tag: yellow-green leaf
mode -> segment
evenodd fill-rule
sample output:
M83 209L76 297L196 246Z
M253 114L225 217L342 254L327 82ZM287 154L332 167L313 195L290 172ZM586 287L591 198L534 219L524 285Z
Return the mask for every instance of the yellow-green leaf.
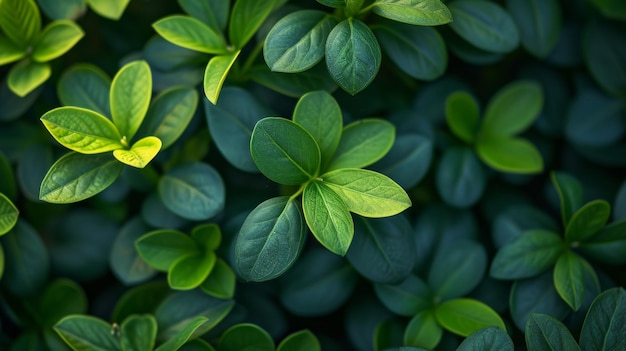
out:
M62 55L71 49L84 35L84 33L78 25L72 21L68 20L58 20L60 21L55 21L46 26L34 44L33 47L32 57L34 61L41 62L46 62L56 58Z
M16 223L18 218L19 212L18 210L8 197L7 197L2 193L0 193L0 236L7 233Z
M110 103L112 118L115 125L121 134L129 141L131 140L139 128L148 110L152 92L152 78L150 68L146 61L139 60L131 62L123 66L118 72L112 81L110 95Z
M143 168L157 155L161 148L162 144L159 138L152 136L143 138L133 144L130 150L120 149L114 150L113 153L114 157L121 162L130 166L138 168Z
M206 67L204 78L204 86L205 94L208 100L215 105L217 102L221 89L230 69L237 58L241 50L236 50L238 51L229 54L214 56L209 62Z
M29 59L24 59L10 69L8 79L8 86L15 94L21 97L24 97L45 82L51 76L51 66L47 63L41 63L35 62Z

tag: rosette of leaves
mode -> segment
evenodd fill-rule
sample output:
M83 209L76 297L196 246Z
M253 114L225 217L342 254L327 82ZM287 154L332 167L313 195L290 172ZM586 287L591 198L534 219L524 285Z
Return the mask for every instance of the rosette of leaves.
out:
M626 220L619 220L606 225L612 211L608 202L603 200L595 200L582 204L582 186L576 179L566 173L552 172L551 179L560 199L561 215L564 232L563 236L553 231L544 229L533 229L525 231L499 249L491 264L490 275L496 279L515 280L537 277L551 269L553 285L561 299L575 312L587 305L600 291L600 283L594 267L589 263L588 258L608 265L621 265L626 263ZM510 294L516 293L515 287Z
M317 0L321 4L336 9L332 14L319 10L300 10L287 15L276 23L268 34L264 44L264 58L271 70L276 72L295 73L309 70L323 59L332 79L344 90L353 95L366 88L377 75L381 64L381 50L379 38L392 59L403 71L416 78L433 79L444 72L447 58L442 38L433 30L422 30L403 25L424 26L442 25L452 21L452 17L446 5L439 0L411 0L407 1L387 0L378 0L367 3L363 0ZM378 39L368 25L361 19L371 12L395 22L389 25L381 25Z
M532 143L518 135L528 129L539 115L543 106L543 95L541 87L533 81L515 81L501 88L489 101L482 118L478 103L469 93L460 91L449 95L445 104L446 120L451 132L464 143L445 149L436 172L436 182L440 195L448 204L459 207L469 207L480 199L486 186L486 174L479 160L493 169L501 172L523 174L539 173L543 168L542 156Z
M0 55L0 66L18 61L8 72L8 85L11 91L22 98L45 82L50 77L52 69L49 61L57 58L69 51L84 35L82 29L75 23L69 20L59 20L51 22L42 28L42 21L38 6L34 0L2 0L0 4Z
M59 107L45 113L40 119L48 131L60 144L73 151L63 156L51 166L41 184L39 199L53 203L67 203L79 201L90 197L105 189L117 179L124 165L143 169L162 150L172 145L185 129L197 107L198 95L192 88L176 87L163 91L151 103L152 83L150 68L145 61L133 61L123 66L111 81L103 72L90 66L80 65L69 70L61 80L58 91L61 101L70 106Z
M260 204L248 215L237 236L235 246L235 268L243 279L258 281L272 279L284 273L294 262L299 255L305 239L307 226L319 242L330 251L341 256L345 255L353 238L354 226L350 212L366 217L388 217L399 213L412 205L409 197L401 187L385 175L370 170L362 169L383 157L393 145L395 134L394 125L379 119L363 119L343 127L341 110L332 96L323 90L306 94L298 101L291 120L279 117L266 117L256 123L250 139L250 149L252 157L259 170L269 179L280 184L299 187L295 194L270 199ZM301 195L302 205L297 204Z

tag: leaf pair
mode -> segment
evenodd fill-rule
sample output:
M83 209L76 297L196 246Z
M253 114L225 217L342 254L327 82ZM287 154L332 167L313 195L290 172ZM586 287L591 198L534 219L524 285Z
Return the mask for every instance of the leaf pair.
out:
M23 97L45 82L51 76L51 67L48 62L62 55L71 49L84 35L82 29L76 24L69 20L59 20L51 22L42 29L41 16L37 5L34 0L3 0L0 4L0 59L0 65L18 61L10 70L8 76L8 87L18 96Z
M168 273L168 284L172 289L181 290L190 290L200 286L207 294L222 298L230 298L234 295L235 275L226 262L217 257L215 253L221 242L221 232L218 226L211 224L196 226L189 235L175 230L158 230L148 233L137 239L135 246L141 258L154 269Z

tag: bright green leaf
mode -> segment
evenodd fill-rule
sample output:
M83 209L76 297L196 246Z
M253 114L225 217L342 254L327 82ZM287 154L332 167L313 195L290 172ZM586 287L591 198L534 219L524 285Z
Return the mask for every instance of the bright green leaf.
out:
M39 196L41 200L52 203L68 203L77 202L93 196L104 190L116 180L124 167L109 154L85 155L78 153L69 153L58 160L54 163L42 181Z
M127 165L138 168L144 168L158 153L161 149L162 142L159 138L153 136L149 136L139 140L133 144L129 150L123 149L118 149L113 151L114 158Z
M479 139L476 145L476 150L480 159L493 169L504 172L526 174L542 172L544 166L542 156L533 144L525 139L514 137L489 137Z
M21 48L12 42L10 40L0 33L0 66L16 61L22 58L26 55L26 50Z
M249 349L253 349L256 351L275 351L275 346L272 337L262 328L253 324L237 324L224 331L218 343L218 349L221 351L239 351Z
M238 49L242 49L258 30L270 14L280 2L276 0L237 0L233 6L231 13L228 31L231 44Z
M353 96L367 87L375 78L379 70L381 63L381 50L378 41L367 25L359 20L351 17L344 20L335 26L329 34L326 42L325 55L326 63L331 76L336 83L344 90Z
M492 326L498 327L506 331L505 325L500 316L487 305L480 301L468 298L459 298L444 302L437 306L435 310L435 316L442 327L454 333L465 337L485 327Z
M41 63L35 62L29 59L24 59L13 66L10 70L8 76L8 86L14 93L20 97L24 97L45 82L51 76L51 66L47 63Z
M327 172L343 168L360 168L365 167L381 159L392 148L395 138L395 129L394 125L386 121L379 119L363 119L352 123L344 127L339 144L332 159L326 170Z
M217 102L224 82L232 66L242 50L238 50L228 54L218 55L211 58L205 69L204 80L203 86L204 86L205 95L209 101L215 105Z
M435 314L431 309L417 313L409 322L404 333L404 344L408 346L420 347L430 349L434 349L439 343L443 335L443 330L436 318Z
M33 45L32 57L35 62L46 62L56 58L62 55L71 49L84 35L84 33L78 25L69 20L59 20L50 23L46 26Z
M69 315L60 320L54 327L54 330L60 335L63 340L75 350L80 351L122 351L118 337L119 330L114 329L110 324L96 317L81 315Z
M277 347L275 351L321 351L321 346L317 338L311 331L307 330L300 330L302 331L295 332L285 337Z
M122 322L120 330L120 342L123 351L144 351L153 349L157 332L157 323L155 318L151 315L131 315Z
M171 288L177 290L190 290L200 286L209 275L215 264L217 257L215 253L209 250L208 252L198 253L183 256L174 262L170 267L168 273L168 282Z
M168 41L176 45L192 50L210 54L224 54L228 52L227 45L222 35L204 23L197 19L190 16L178 15L173 15L161 19L152 24L156 32Z
M520 32L521 42L524 48L533 55L539 58L544 58L551 53L559 38L562 24L562 17L560 5L557 0L507 0L507 6L510 14L515 21Z
M324 56L327 38L332 29L337 23L336 19L326 12L315 10L300 10L287 15L278 21L270 31L264 43L263 53L265 61L272 71L293 73L307 70L322 60Z
M379 15L396 21L414 25L427 26L431 26L442 25L451 22L453 18L447 6L441 0L375 0L372 11Z
M579 342L582 350L589 351L600 351L619 350L625 345L626 337L626 291L621 287L617 287L606 290L596 297L589 309L581 330L580 338Z
M565 235L566 240L571 243L581 241L585 241L604 228L611 214L611 208L608 202L604 200L595 200L587 203L574 213L566 226Z
M312 181L305 187L302 200L304 216L307 224L313 234L320 243L329 250L337 255L344 256L347 252L353 237L354 231L354 227L352 218L346 205L338 195L323 182L319 181Z
M582 197L582 186L577 179L566 173L558 172L551 172L550 176L552 183L556 190L559 197L560 203L562 222L564 227L567 227L572 217L579 209L582 205L583 198Z
M250 148L252 157L259 170L268 178L280 184L295 185L303 183L317 176L320 168L320 150L312 136L301 126L287 119L276 117L268 117L261 120L255 125L250 142Z
M197 226L192 229L191 236L196 242L202 250L206 252L210 251L214 251L218 249L221 243L222 239L222 234L220 228L217 224L211 223L206 224L201 224Z
M540 85L532 81L526 81L522 80L513 82L500 89L490 100L485 110L485 113L481 128L481 138L488 137L499 137L497 138L509 137L521 133L529 127L539 115L542 110L543 104L543 93Z
M114 77L111 85L110 96L110 103L112 118L113 122L126 141L130 142L142 123L148 109L152 92L152 77L149 65L146 61L133 61L123 66Z
M106 117L111 117L110 106L110 95L111 80L99 67L89 64L76 64L66 70L59 79L57 89L57 93L63 105L81 107L98 113Z
M525 330L525 338L528 351L536 351L551 350L558 351L581 350L574 338L565 325L553 317L545 314L533 313L528 320Z
M0 2L0 27L8 38L17 46L21 49L25 49L30 45L41 30L41 19L39 10L34 0L4 0Z
M0 192L0 236L6 234L10 230L11 230L16 223L19 215L19 211L7 196Z
M203 281L200 287L206 293L215 297L223 299L228 299L233 298L235 292L236 282L236 277L235 273L227 263L223 259L218 258L208 277Z
M567 304L575 311L579 310L585 299L585 284L588 280L587 277L590 277L597 290L600 288L597 276L593 268L585 259L570 251L566 251L557 259L554 271L554 283L557 291Z
M119 20L122 16L124 12L130 1L131 0L85 0L89 5L92 10L98 14L106 18L113 20Z
M475 351L479 350L500 351L514 351L514 345L510 337L507 332L497 327L485 327L469 335L458 347L455 351Z
M479 106L475 99L468 93L460 91L452 94L447 98L445 108L446 120L449 127L455 135L468 144L473 144L476 138L480 116Z
M182 257L196 254L199 250L195 241L187 235L179 231L167 229L163 229L150 232L139 238L135 243L135 248L143 260L152 267L161 271L168 271L173 264Z

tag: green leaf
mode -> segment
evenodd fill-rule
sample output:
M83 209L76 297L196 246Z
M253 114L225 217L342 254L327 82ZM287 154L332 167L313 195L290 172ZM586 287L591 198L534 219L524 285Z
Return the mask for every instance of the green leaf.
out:
M266 64L258 65L254 66L249 72L250 78L254 81L262 85L287 96L298 98L309 92L319 90L324 90L328 92L333 92L337 87L324 64L321 63L316 65L309 70L297 73L286 73L272 72Z
M227 23L230 4L230 0L215 0L211 1L201 0L179 0L178 3L185 12L190 15L195 17L208 25L217 32L223 31L225 28Z
M617 287L606 290L596 297L589 309L582 328L579 342L582 350L589 351L601 351L618 350L623 347L626 337L626 292L622 287Z
M212 57L206 67L203 82L205 95L209 101L215 105L217 103L222 87L231 68L242 50L238 50L228 54L219 55Z
M344 127L339 144L332 159L327 167L326 172L343 168L360 168L368 166L381 159L392 148L395 138L395 129L394 125L384 120L370 118L361 120L351 123Z
M341 108L335 99L327 91L313 91L302 96L298 101L294 109L293 116L293 121L301 126L311 134L318 145L320 149L322 169L334 154L339 144L341 138L343 122Z
M165 342L155 349L155 351L175 351L180 349L189 339L193 337L194 333L199 329L207 324L208 318L201 316L196 316L182 322L179 329L175 335L174 335Z
M88 304L86 295L81 286L70 280L61 278L55 280L48 284L43 292L37 298L33 306L37 309L38 319L44 328L50 328L50 332L52 332L51 328L61 319L67 315L85 313L87 310Z
M162 271L168 271L173 264L182 257L188 256L197 253L199 249L195 241L187 235L179 231L167 229L163 229L150 232L140 237L135 243L135 248L142 259L149 265L155 269Z
M222 239L222 234L219 226L213 223L207 224L201 224L193 228L193 229L190 235L196 242L200 248L206 252L210 251L214 251L218 249L221 243Z
M331 7L334 8L341 8L346 6L346 0L315 0L319 3L325 6Z
M442 327L454 333L465 337L485 327L492 326L498 327L506 331L505 325L500 316L487 305L477 300L466 298L459 298L444 302L437 306L435 310L435 316Z
M41 19L39 10L34 0L4 0L0 2L0 27L11 42L21 49L26 49L30 45L41 30Z
M225 200L225 187L222 179L219 173L211 166L205 163L196 162L179 165L171 169L159 179L158 189L159 195L165 206L174 213L184 218L192 220L205 220L214 216L223 209Z
M624 3L619 0L589 0L605 17L620 20L626 19L626 8L624 5Z
M543 104L543 94L541 86L539 84L529 80L519 80L508 84L502 88L492 97L487 106L481 128L481 138L490 137L496 137L500 138L513 136L522 132L528 128L539 115L542 110Z
M117 301L111 313L111 321L119 324L130 315L135 314L144 314L148 313L153 314L158 306L172 291L165 281L159 279L132 287L122 294Z
M112 246L109 257L109 265L116 278L125 285L132 285L138 283L143 282L156 275L156 271L145 262L139 255L135 247L135 243L142 235L150 230L148 226L139 217L135 217L123 225L119 231Z
M432 261L428 272L427 281L428 285L439 300L446 300L467 295L480 284L487 267L488 260L485 248L479 243L469 240L458 240L455 245L448 245L439 248L438 252Z
M110 106L110 98L109 93L111 85L111 80L99 67L89 64L76 64L65 70L59 79L57 87L57 93L63 105L81 107L98 113L104 116L111 117Z
M24 59L12 67L9 72L8 79L8 85L11 90L20 97L24 97L45 82L51 76L51 66L47 63L41 63L35 62L29 59Z
M222 35L201 21L191 16L177 15L171 15L157 21L152 25L156 32L168 41L176 45L192 50L210 54L224 54L228 52L227 45Z
M280 2L276 0L237 0L233 6L231 13L228 31L231 44L238 49L242 49L253 36L265 21L270 14Z
M581 350L574 338L565 325L553 317L545 314L533 313L528 320L525 330L525 334L526 344L529 351L536 351L551 350L558 351Z
M4 65L19 60L25 56L27 52L25 49L21 48L10 40L0 33L0 65Z
M272 337L262 328L253 324L237 324L224 331L218 343L218 347L220 351L238 351L248 349L253 349L256 351L275 351L275 346Z
M515 21L519 30L521 39L522 46L533 55L539 58L544 58L550 54L555 46L561 33L562 21L562 16L559 2L555 0L534 0L530 1L522 0L507 0L507 7L510 14Z
M563 226L567 227L572 217L579 209L582 205L583 198L582 197L582 186L577 179L566 173L558 172L551 172L550 176L552 183L556 190L560 201L561 214Z
M610 148L617 142L618 142L626 129L626 126L622 117L623 102L617 98L609 96L603 92L597 89L589 87L585 87L569 102L568 111L564 128L566 138L573 144L582 147L599 147L606 146Z
M76 153L68 153L54 163L42 181L39 196L40 200L52 203L68 203L77 202L86 199L95 195L107 188L118 178L122 170L123 166L118 162L109 154L87 155Z
M568 223L565 232L565 238L570 243L581 241L585 241L604 228L611 214L611 208L609 203L604 200L595 200L587 203L574 213Z
M206 252L196 253L190 255L186 255L176 260L170 267L168 273L168 282L171 288L177 290L191 290L201 285L204 280L208 277L215 264L217 257L215 253L211 251Z
M452 147L445 150L436 171L436 185L439 193L445 202L450 205L457 207L464 208L471 206L477 202L482 196L486 186L486 177L483 167L472 150L466 147Z
M350 168L343 168L325 174L320 177L326 186L334 191L339 196L350 211L362 216L375 218L393 216L403 211L411 206L411 200L403 189L389 178L379 173L369 170Z
M250 142L250 148L252 157L259 170L268 178L277 183L288 185L294 185L301 184L317 176L320 168L320 150L312 136L301 126L287 119L276 117L265 117L255 125Z
M354 227L352 218L347 207L340 197L330 188L324 182L316 181L312 181L305 187L302 200L304 216L307 224L313 234L320 243L330 251L338 255L343 256L347 253L349 247L354 233Z
M608 21L592 20L589 24L584 34L583 41L583 52L585 61L588 69L592 76L604 89L612 94L617 95L622 97L626 96L626 81L623 77L626 72L626 66L624 62L626 55L624 35L625 31L622 27L614 25Z
M19 214L18 210L8 197L2 193L0 193L0 236L5 234L12 229L17 222Z
M272 71L293 73L307 70L322 60L324 56L327 38L332 29L337 23L336 19L328 13L317 10L302 10L288 14L277 22L269 32L264 43L263 53L265 61Z
M515 23L509 14L501 7L497 4L486 0L455 0L448 5L454 21L450 23L450 27L454 32L477 48L491 52L498 53L507 53L512 51L519 45L519 34Z
M469 335L458 347L455 351L473 351L477 350L502 351L514 351L514 345L509 335L503 329L496 327L485 327Z
M611 223L605 227L580 245L580 249L584 255L598 261L612 265L620 265L626 263L626 219Z
M499 212L492 223L492 238L495 246L498 249L522 235L525 231L533 229L543 229L557 233L561 230L558 226L548 214L530 205L522 204L515 204Z
M554 283L557 291L567 304L575 311L579 310L585 299L585 285L588 276L594 284L596 289L599 291L600 287L596 274L592 266L583 258L568 250L561 254L556 263L554 270Z
M497 252L491 264L490 275L497 279L519 279L533 277L545 271L555 264L562 253L564 248L563 239L558 235L552 232L544 230L530 230L525 232L518 238L504 246Z
M218 258L208 277L202 283L200 287L206 293L212 296L223 299L228 299L233 298L235 292L236 282L236 277L235 273L226 262L219 258Z
M278 277L291 267L301 252L306 236L306 228L302 213L296 201L285 196L270 199L265 201L256 207L246 218L236 238L234 250L234 266L238 273L243 279L253 281L261 281L268 280Z
M154 136L161 140L162 144L162 151L171 146L182 134L189 124L197 108L199 97L197 91L188 87L173 87L162 92L156 97L148 109L147 114L136 136Z
M405 280L398 284L375 284L374 289L377 296L384 306L392 312L401 316L410 317L425 311L432 306L434 297L430 288L420 278L415 275L409 275Z
M151 350L153 349L157 332L157 323L155 318L151 315L131 315L122 322L120 332L121 337L120 340L121 346L123 351L140 351Z
M422 180L426 175L431 165L433 154L433 141L420 135L411 133L398 135L395 139L394 144L387 154L381 159L372 165L372 169L389 177L405 189L410 189Z
M53 20L57 20L66 19L75 20L84 14L88 8L85 0L64 0L60 1L56 0L37 0L38 6L45 16Z
M46 128L54 138L62 145L74 151L84 154L98 154L113 150L120 149L124 147L121 141L122 137L115 126L110 120L96 112L82 108L69 106L56 108L45 113L40 119Z
M377 39L367 25L360 20L350 17L337 24L330 33L326 41L325 54L326 63L330 74L334 81L345 91L352 95L354 95L367 87L375 78L379 70L381 62L381 51Z
M46 26L33 45L32 57L35 62L46 62L56 58L62 55L71 49L84 35L84 33L78 25L69 20L59 20L50 23Z
M447 98L445 108L446 120L449 127L456 136L468 144L472 144L475 142L478 130L478 126L480 117L480 113L478 104L474 98L467 92L460 91L452 94Z
M123 66L114 77L111 85L110 96L110 103L112 119L120 134L129 142L130 142L142 123L148 109L152 92L152 76L147 61L133 61Z
M61 337L73 350L80 351L122 351L118 338L119 328L117 331L108 323L98 318L84 315L69 315L60 320L55 326L54 329Z
M375 0L372 11L379 15L396 21L414 25L425 26L432 26L441 25L452 22L452 16L447 6L439 0Z
M307 330L302 330L290 334L282 340L280 344L277 346L276 351L321 351L321 346L317 338L311 331Z
M436 318L435 312L431 310L427 310L419 313L410 320L405 330L403 340L404 338L404 344L408 346L421 347L429 349L433 349L438 345L442 338L443 334L443 329Z
M535 146L530 142L524 139L515 137L488 137L479 139L476 145L476 150L481 160L493 169L504 172L526 174L537 173L543 171L543 160L541 155Z
M162 142L159 138L153 136L149 136L141 139L134 143L129 150L121 149L114 150L113 153L114 157L119 161L127 165L138 168L144 168L158 153L161 149Z
M85 0L89 5L92 10L101 16L113 20L119 20L121 17L130 1L131 0Z

